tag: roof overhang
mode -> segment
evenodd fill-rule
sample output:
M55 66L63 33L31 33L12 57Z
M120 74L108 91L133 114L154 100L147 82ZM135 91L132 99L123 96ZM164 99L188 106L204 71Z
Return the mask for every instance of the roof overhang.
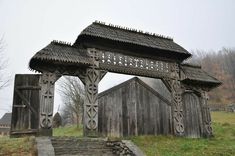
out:
M107 25L100 23L94 22L83 30L77 38L73 46L81 46L97 48L107 50L111 50L109 49L120 51L124 53L131 53L134 55L139 56L152 57L150 58L157 57L162 57L166 59L171 59L176 60L181 62L191 56L189 52L182 47L176 43L171 38L162 36L163 35L157 35L153 33L149 33L135 30L136 29L130 29L111 25Z
M52 69L61 66L66 67L73 67L75 68L85 66L89 66L93 63L92 62L91 58L87 55L87 53L85 49L77 48L65 43L56 41L52 41L51 43L36 53L31 59L29 63L29 65L30 69L35 70L41 72L46 67L48 71L48 67Z
M206 89L210 90L217 87L221 85L222 83L214 77L209 74L203 70L202 71L201 66L189 64L181 64L181 68L183 73L181 74L182 78L181 82L182 81L185 84L192 86L198 86L202 88L208 88Z

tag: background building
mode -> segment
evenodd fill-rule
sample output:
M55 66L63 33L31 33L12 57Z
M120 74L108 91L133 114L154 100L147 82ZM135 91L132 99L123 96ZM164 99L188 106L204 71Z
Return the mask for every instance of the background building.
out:
M5 113L1 119L0 120L0 134L1 136L8 135L9 135L10 128L11 120L12 113Z

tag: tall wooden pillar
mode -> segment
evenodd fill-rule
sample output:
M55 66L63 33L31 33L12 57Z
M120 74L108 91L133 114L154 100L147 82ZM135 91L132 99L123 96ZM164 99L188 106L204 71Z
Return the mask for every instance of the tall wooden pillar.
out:
M100 71L95 69L96 68L88 68L86 73L85 82L85 91L84 110L84 136L95 137L99 136L98 135L98 84L100 80Z
M39 135L44 136L52 136L52 128L53 114L54 96L54 85L56 81L59 77L54 73L47 72L43 72L42 75L40 83L41 87L40 107L39 120L40 120L39 125Z
M203 136L205 137L209 137L213 136L213 133L211 123L211 117L210 110L207 104L208 96L206 91L202 91L201 93L202 101L202 112L203 128Z
M173 130L174 135L179 136L183 136L185 135L185 131L183 111L182 95L182 91L180 79L179 70L179 65L176 63L172 66L171 71L171 78L172 78L169 83L170 83L170 86L172 98L172 106Z
M84 136L93 137L97 137L98 135L98 86L100 79L100 71L96 69L99 65L98 60L99 59L95 49L88 49L88 52L91 57L93 61L93 65L89 68L86 69L85 79L85 91L84 110L84 119L83 130Z

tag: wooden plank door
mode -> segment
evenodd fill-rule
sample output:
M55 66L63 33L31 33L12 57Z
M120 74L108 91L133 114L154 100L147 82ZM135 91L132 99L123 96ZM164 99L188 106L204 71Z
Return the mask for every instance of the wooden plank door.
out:
M26 135L28 134L35 135L38 133L39 123L39 110L40 94L40 90L41 88L39 84L40 76L39 74L16 74L15 77L14 91L13 100L12 112L11 129L10 134L11 136Z
M198 138L201 136L202 132L202 114L201 110L200 97L195 94L196 93L190 92L188 93L183 94L184 112L184 116L185 122L184 120L185 128L185 134L187 137Z

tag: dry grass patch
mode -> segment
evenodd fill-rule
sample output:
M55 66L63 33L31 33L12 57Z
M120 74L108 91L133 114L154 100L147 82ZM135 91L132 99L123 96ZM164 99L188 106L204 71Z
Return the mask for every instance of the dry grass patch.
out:
M33 137L14 138L5 137L0 137L0 156L36 156L37 154L36 149L35 138Z

